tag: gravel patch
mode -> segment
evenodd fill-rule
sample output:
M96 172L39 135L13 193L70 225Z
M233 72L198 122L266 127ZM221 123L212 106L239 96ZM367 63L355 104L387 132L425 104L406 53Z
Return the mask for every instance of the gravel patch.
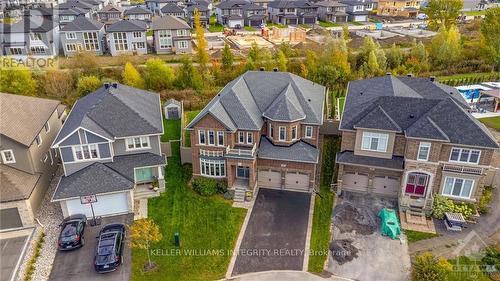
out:
M38 238L42 231L45 233L45 241L41 250L40 255L36 262L35 269L31 280L36 281L45 281L49 279L53 263L57 250L57 240L59 233L59 225L63 218L62 212L59 203L54 203L50 202L52 196L59 180L63 173L62 168L59 168L56 173L47 191L36 216L40 224L36 228L36 233L28 249L23 262L23 265L18 274L18 281L23 280L26 265L33 253L34 246Z

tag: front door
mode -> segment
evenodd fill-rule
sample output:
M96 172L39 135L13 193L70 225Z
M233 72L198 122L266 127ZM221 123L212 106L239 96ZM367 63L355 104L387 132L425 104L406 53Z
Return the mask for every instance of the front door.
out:
M141 169L136 169L136 182L142 182L151 181L152 179L152 168L139 168Z
M412 195L424 197L426 192L426 188L429 180L429 176L427 174L419 173L410 173L408 176L405 192L409 195Z
M247 167L237 166L237 178L243 178L248 179L249 177L249 167Z

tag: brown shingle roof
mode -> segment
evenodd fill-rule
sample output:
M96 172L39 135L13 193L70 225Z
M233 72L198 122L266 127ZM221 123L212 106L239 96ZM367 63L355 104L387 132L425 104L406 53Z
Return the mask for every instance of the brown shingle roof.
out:
M44 125L61 102L55 100L45 99L27 96L0 93L0 134L4 135L26 146L30 146L33 141Z
M39 179L42 174L30 174L23 171L18 170L5 165L0 164L0 181L2 184L2 188L0 188L0 202L6 202L27 199L29 198Z

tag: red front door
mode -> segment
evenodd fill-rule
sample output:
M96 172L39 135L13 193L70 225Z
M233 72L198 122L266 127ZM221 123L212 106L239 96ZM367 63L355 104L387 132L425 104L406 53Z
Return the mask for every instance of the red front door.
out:
M408 178L406 186L406 193L411 195L424 196L425 196L426 189L428 182L429 176L425 174L417 173L409 173Z

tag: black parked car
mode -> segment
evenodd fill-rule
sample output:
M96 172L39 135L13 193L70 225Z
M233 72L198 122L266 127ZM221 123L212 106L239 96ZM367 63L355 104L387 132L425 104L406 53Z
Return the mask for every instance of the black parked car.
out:
M65 218L61 224L61 230L58 241L58 250L70 250L78 248L83 246L85 242L83 237L87 219L85 215L79 214Z
M112 271L116 270L119 265L122 264L124 243L125 237L125 225L121 224L109 224L102 228L99 234L95 258L94 261L95 270L99 273L103 273Z

